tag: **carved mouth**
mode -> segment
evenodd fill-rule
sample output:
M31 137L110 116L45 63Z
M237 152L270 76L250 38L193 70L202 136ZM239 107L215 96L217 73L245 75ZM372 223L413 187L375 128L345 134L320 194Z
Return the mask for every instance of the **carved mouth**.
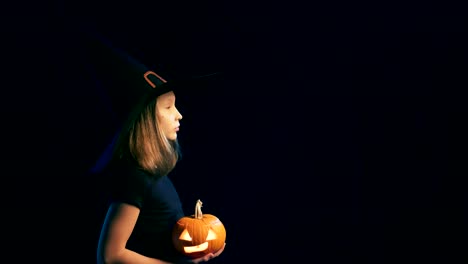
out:
M207 249L208 247L208 242L205 242L199 245L187 247L184 247L184 251L187 253L199 252Z

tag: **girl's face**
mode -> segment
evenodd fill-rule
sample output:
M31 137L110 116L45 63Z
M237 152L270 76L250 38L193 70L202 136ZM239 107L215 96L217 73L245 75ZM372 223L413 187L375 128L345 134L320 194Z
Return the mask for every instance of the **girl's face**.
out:
M172 140L176 140L177 136L177 132L179 131L180 122L179 122L182 118L182 116L175 106L175 96L174 92L170 91L170 92L161 95L157 98L156 105L156 113L158 121L158 124L163 132L167 139Z

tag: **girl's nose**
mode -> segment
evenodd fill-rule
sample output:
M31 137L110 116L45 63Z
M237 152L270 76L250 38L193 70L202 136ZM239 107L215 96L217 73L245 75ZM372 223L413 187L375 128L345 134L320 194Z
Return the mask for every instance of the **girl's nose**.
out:
M183 117L179 111L177 110L176 109L177 113L177 120L181 120Z

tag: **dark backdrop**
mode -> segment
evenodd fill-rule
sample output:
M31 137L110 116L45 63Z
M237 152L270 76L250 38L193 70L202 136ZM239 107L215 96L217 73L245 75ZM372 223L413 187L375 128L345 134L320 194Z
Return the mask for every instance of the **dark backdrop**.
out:
M21 246L20 257L49 262L94 263L97 238L105 209L100 195L104 182L88 172L106 145L115 126L106 97L78 70L79 60L73 30L66 26L69 21L83 23L104 35L150 66L162 66L175 77L221 70L224 74L222 82L206 96L195 93L178 98L183 116L180 138L184 156L171 176L178 189L187 214L191 214L197 198L204 202L203 212L217 215L227 228L227 249L214 263L458 263L466 262L466 199L463 188L467 107L465 100L467 55L464 17L460 9L431 6L427 4L402 6L336 3L300 7L291 3L268 4L205 2L188 3L137 1L119 4L108 1L98 3L57 1L45 4L27 3L12 5L14 12L6 12L2 29L4 64L4 138L6 161L4 171L7 228L12 231L7 239L10 246Z

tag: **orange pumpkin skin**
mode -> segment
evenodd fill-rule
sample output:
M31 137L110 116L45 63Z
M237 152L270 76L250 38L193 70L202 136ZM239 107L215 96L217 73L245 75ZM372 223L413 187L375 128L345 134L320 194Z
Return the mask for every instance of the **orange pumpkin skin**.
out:
M198 258L210 253L215 253L223 247L226 239L226 231L224 226L218 218L210 214L199 215L185 216L178 220L173 229L172 237L175 248L184 255L193 259ZM187 239L183 238L187 235Z

